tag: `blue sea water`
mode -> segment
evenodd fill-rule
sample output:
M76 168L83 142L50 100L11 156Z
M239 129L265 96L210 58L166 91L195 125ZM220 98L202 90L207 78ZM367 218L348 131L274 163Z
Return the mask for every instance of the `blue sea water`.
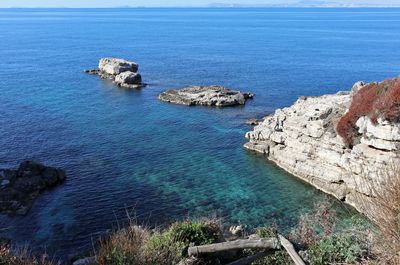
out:
M296 222L299 214L312 208L314 203L324 198L323 194L280 169L260 156L243 149L245 132L252 129L244 124L247 118L264 116L275 109L291 105L300 95L319 95L348 89L358 80L373 81L396 76L400 74L400 9L8 9L1 9L0 18L0 167L15 167L22 159L31 159L67 169L68 181L37 198L28 216L0 216L0 236L6 236L17 242L45 248L49 253L61 257L89 249L100 234L126 220L126 212L134 211L139 222L156 225L188 217L216 215L228 224L242 223L253 227L274 222L288 231ZM161 91L193 84L206 85L216 84L256 93L256 98L243 107L221 109L171 105L158 101L157 96ZM106 56L120 57L138 61L144 81L151 85L141 90L123 90L107 81L82 73L83 69L96 67L99 58Z

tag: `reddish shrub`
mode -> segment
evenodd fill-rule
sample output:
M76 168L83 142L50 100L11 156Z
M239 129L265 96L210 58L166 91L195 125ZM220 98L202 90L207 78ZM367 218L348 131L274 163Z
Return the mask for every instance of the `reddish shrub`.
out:
M400 121L400 78L386 80L380 83L372 83L367 85L355 94L348 112L340 120L337 126L337 132L344 140L346 144L350 147L354 146L354 142L357 135L357 130L356 123L359 118L363 116L369 117L373 123L376 123L378 118L381 117L390 121Z

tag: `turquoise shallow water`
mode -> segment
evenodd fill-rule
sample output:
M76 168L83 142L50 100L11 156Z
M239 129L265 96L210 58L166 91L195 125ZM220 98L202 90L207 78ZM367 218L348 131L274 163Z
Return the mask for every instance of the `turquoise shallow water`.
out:
M275 222L283 229L289 230L296 222L299 214L312 208L314 202L322 199L324 195L268 162L264 158L243 149L245 132L252 129L244 124L246 118L261 117L277 108L290 105L300 95L318 95L347 89L358 80L372 81L399 75L400 9L186 9L14 10L0 10L0 167L14 167L23 159L34 159L47 164L65 168L69 176L66 183L42 195L26 217L0 216L0 235L45 248L52 254L63 256L90 248L93 240L100 234L126 219L126 212L135 209L139 221L155 225L186 217L216 215L228 223L241 223L254 226ZM256 97L244 107L219 109L170 105L157 101L160 91L192 84L218 84L256 93ZM144 80L151 85L143 90L123 90L106 81L82 73L82 69L95 67L99 58L105 56L121 57L138 61Z

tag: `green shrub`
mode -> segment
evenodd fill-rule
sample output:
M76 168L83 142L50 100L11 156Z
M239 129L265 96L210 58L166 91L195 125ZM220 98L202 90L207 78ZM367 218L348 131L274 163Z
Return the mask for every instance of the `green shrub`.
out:
M133 265L136 264L140 264L140 261L138 261L136 256L129 253L124 249L117 247L115 247L106 255L105 260L106 260L106 264L113 265L124 265L129 264Z
M173 264L178 262L183 258L187 256L187 251L190 244L199 245L209 244L218 242L219 238L219 230L217 226L211 223L186 221L173 224L170 228L163 233L155 232L150 238L146 244L145 249L147 259L152 263L156 264L160 262L165 265L167 260L169 264Z
M294 264L291 259L287 252L284 250L278 250L267 254L268 255L261 259L257 261L252 263L252 265L292 265ZM256 254L255 253L253 250L252 255Z
M361 242L356 236L352 235L333 235L319 241L314 245L309 248L310 263L314 265L321 265L325 264L338 263L355 264L359 260L364 257L367 253L367 246Z
M259 228L256 230L256 234L261 238L278 238L278 230L274 227L261 227L263 228Z
M178 242L174 242L170 234L166 232L165 233L155 232L149 239L146 243L144 249L146 264L163 264L167 265L172 264L177 264L181 259L180 250L182 247Z
M219 231L217 230L215 225L209 223L195 222L185 221L187 222L177 223L173 224L170 228L166 233L169 234L172 239L177 245L177 249L179 249L181 257L186 257L188 247L192 243L197 246L202 245L214 243L218 241L219 237Z

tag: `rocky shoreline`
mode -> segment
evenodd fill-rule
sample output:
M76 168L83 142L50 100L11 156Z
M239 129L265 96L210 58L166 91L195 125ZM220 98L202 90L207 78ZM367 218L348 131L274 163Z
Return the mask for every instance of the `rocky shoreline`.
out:
M350 146L337 131L337 125L345 115L349 113L349 109L354 109L353 102L356 97L360 98L359 93L364 93L383 86L386 90L397 89L400 82L400 78L377 83L367 84L358 81L351 91L317 97L302 97L289 107L276 110L274 114L265 118L263 122L245 135L249 142L245 144L245 148L261 153L282 168L319 189L355 207L358 211L363 212L364 201L373 197L372 184L386 181L382 178L382 172L393 170L393 165L398 165L400 158L400 121L390 121L380 116L375 122L368 116L358 115L354 126L356 137L355 143ZM354 102L354 104L362 105L367 103Z
M67 178L64 170L58 168L48 167L38 163L30 161L24 161L19 165L18 169L4 169L0 170L0 213L15 215L25 215L31 207L33 202L40 193L41 192L62 182Z
M166 102L176 104L191 106L197 105L208 106L224 107L231 106L244 105L248 99L251 99L255 96L251 93L242 92L225 88L221 86L192 86L177 90L169 90L160 94L159 99Z

